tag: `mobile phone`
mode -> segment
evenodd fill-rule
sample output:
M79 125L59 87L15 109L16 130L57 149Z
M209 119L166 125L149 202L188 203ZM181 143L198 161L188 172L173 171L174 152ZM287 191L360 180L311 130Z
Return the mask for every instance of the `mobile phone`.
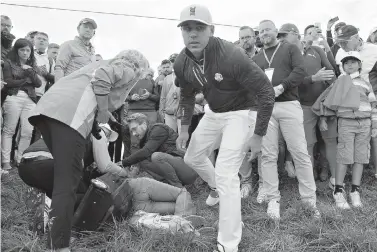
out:
M331 19L332 22L335 22L339 21L339 17L337 16Z

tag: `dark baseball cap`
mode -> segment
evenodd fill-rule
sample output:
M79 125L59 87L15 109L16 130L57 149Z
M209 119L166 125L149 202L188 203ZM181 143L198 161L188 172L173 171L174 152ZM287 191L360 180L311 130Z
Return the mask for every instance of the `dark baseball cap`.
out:
M171 55L170 54L169 61L174 62L178 55L179 54L175 53Z
M337 31L342 27L347 25L346 24L345 22L339 22L339 23L335 25L334 30Z
M347 40L351 38L352 36L357 35L359 30L355 27L351 25L345 25L339 29L337 38L340 40Z
M278 32L280 34L286 34L292 32L297 33L295 34L299 34L299 30L298 30L297 26L291 23L287 23L282 25Z
M84 24L88 23L92 24L94 29L97 29L97 25L95 21L93 19L87 18L85 18L81 20L78 26L82 25L80 24Z

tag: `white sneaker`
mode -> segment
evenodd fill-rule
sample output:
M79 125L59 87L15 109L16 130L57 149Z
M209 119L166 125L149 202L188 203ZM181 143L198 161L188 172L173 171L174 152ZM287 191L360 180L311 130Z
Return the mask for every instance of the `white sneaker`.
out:
M336 207L337 207L344 210L346 209L350 209L350 207L347 201L344 196L344 190L343 192L339 192L335 194L333 194L333 197L335 201L336 205Z
M206 201L206 204L209 206L213 206L219 203L219 201L220 201L218 192L215 190L211 190L211 191Z
M285 169L287 172L289 177L294 178L296 177L295 173L295 169L294 165L292 161L286 161L285 164Z
M274 200L268 203L267 214L270 218L278 220L279 218L280 220L280 203L278 201Z
M6 175L10 173L6 170L2 170L4 169L0 168L1 175Z
M360 194L358 191L354 191L356 192L352 192L349 194L351 201L351 203L353 207L361 207L364 205L361 203Z
M248 197L252 191L252 187L250 183L243 183L245 184L241 184L241 188L240 192L241 194L241 198L243 199Z
M329 180L329 187L333 192L335 189L335 178L333 177L332 176Z
M267 196L266 192L265 192L262 190L261 189L258 193L257 198L257 203L261 204L267 200Z
M226 249L225 251L225 249L222 245L218 243L217 248L217 249L212 252L238 252L238 248L230 249Z

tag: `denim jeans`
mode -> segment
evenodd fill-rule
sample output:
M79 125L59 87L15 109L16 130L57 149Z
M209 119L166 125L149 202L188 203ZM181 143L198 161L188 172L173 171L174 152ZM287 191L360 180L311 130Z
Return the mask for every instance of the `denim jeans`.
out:
M179 188L148 178L137 178L135 179L130 179L129 184L132 189L133 193L133 204L132 208L136 211L141 210L152 213L169 214L173 214L182 216L195 214L196 210L192 201L191 196L184 188Z
M36 104L31 100L26 92L20 90L17 95L8 96L4 102L3 107L3 124L1 146L2 144L2 163L10 163L10 155L12 147L12 138L15 133L18 121L20 120L20 140L19 140L17 156L15 158L17 162L20 162L23 153L30 144L33 130L33 126L29 123L28 119L32 110L35 108Z
M158 167L161 175L165 175L164 177L168 182L170 184L174 186L181 187L184 185L193 184L198 175L195 171L184 162L183 158L170 155L170 154L159 152L152 153L151 162Z

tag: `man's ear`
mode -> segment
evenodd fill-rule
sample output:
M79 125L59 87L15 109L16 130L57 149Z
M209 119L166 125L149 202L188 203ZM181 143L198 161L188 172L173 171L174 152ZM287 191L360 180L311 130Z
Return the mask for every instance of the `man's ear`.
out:
M215 31L215 27L212 25L210 27L212 37L213 36Z

